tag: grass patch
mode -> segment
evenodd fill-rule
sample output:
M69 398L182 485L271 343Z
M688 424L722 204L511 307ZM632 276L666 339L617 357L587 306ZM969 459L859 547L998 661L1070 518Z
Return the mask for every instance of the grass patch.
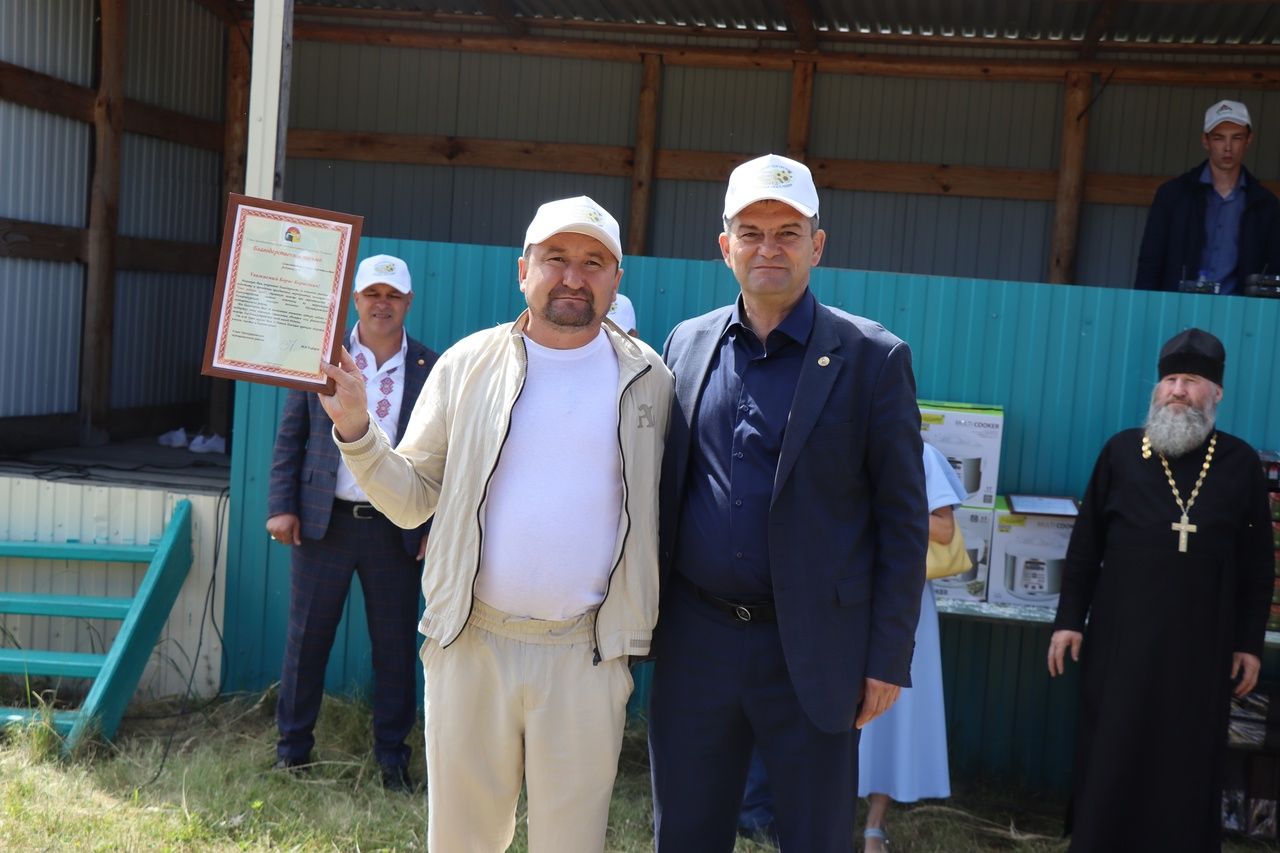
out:
M268 769L275 758L274 693L221 700L190 714L174 704L153 703L126 720L114 745L98 745L66 760L41 724L8 730L0 744L0 837L6 850L155 850L178 851L269 850L314 851L422 850L426 843L424 798L383 791L372 752L369 709L361 703L326 697L317 733L316 766L304 777ZM1066 846L1059 838L1061 802L1030 803L1015 792L966 786L958 779L958 792L950 801L892 807L888 827L894 851L1022 851L1026 853L1060 853ZM644 731L635 727L627 732L611 809L607 849L611 853L652 851L651 810ZM423 776L420 732L414 732L414 778ZM526 852L523 802L513 852ZM735 853L765 853L773 848L741 840ZM1225 851L1275 850L1259 844L1227 842Z

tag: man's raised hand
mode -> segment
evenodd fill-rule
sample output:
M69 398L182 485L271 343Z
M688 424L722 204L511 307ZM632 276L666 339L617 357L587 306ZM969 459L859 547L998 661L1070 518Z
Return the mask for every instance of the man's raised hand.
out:
M335 391L333 395L318 393L322 407L334 423L338 437L345 442L354 441L364 436L369 426L365 378L344 346L340 354L340 363L337 367L322 361L321 368L335 383Z

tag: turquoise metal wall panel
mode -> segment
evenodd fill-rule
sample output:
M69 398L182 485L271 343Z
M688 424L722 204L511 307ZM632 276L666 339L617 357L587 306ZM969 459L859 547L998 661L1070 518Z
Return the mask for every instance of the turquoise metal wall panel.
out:
M1080 495L1099 449L1112 432L1141 422L1155 378L1155 356L1162 341L1188 325L1202 326L1223 338L1229 353L1220 419L1224 428L1259 446L1280 445L1280 395L1273 394L1280 357L1280 301L820 269L813 274L813 290L826 303L877 319L911 344L920 396L1004 405L1006 420L1000 490ZM1037 786L1061 788L1066 778L1074 713L1072 680L1050 684L1044 674L1045 628L981 623L943 617L944 663L953 759L959 771L1018 776ZM232 463L232 509L225 631L228 689L259 689L277 679L287 609L289 553L263 536L268 468L282 393L275 389L241 383L237 387ZM416 297L406 323L410 333L440 351L467 333L513 318L523 305L515 278L517 249L366 238L359 249L363 255L384 251L405 257L414 275ZM641 336L659 348L676 322L733 300L738 288L722 262L639 257L626 260L622 288L635 302ZM330 690L362 690L369 674L363 612L351 605L328 674Z

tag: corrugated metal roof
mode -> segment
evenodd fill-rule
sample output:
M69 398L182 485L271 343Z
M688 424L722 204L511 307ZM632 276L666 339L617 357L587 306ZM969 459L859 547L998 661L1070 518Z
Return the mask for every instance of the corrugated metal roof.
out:
M840 34L871 36L932 36L964 42L1023 40L1050 43L1081 43L1106 4L1100 0L1065 0L1029 3L1024 0L970 0L964 3L946 3L935 0L811 0L812 24L820 36ZM670 27L673 34L696 28L758 34L794 32L784 0L700 0L680 3L666 0L506 0L513 19L528 25L551 21ZM1187 43L1231 47L1241 45L1280 45L1280 11L1275 4L1242 0L1213 3L1144 2L1118 2L1104 28L1105 40L1120 43ZM420 14L425 18L459 16L494 22L482 0L298 0L298 14L324 8ZM239 0L244 9L252 4Z

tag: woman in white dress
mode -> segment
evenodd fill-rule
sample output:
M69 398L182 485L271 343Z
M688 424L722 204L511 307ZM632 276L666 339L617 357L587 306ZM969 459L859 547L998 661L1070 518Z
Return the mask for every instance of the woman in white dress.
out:
M890 710L866 726L861 733L859 753L859 796L868 797L869 807L864 835L864 852L879 853L886 850L885 819L890 801L911 802L927 798L944 798L950 795L938 621L931 583L925 581L911 672L912 688L903 690ZM930 539L948 545L955 534L954 509L966 496L959 479L943 454L926 442L924 452Z

